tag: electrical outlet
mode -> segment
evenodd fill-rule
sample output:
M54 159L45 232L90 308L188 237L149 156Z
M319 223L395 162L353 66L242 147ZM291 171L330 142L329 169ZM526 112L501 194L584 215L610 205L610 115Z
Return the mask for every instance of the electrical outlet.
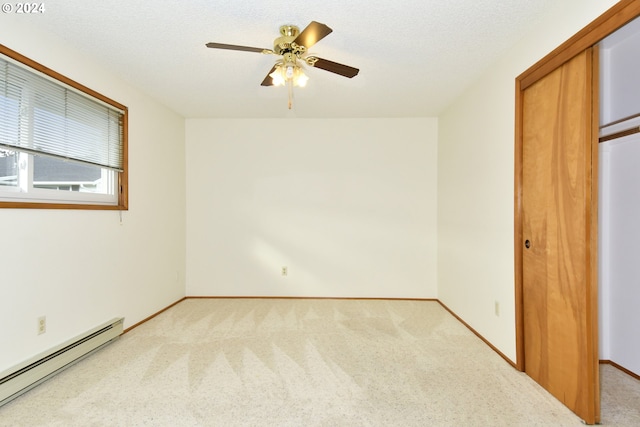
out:
M287 266L283 266L281 269L281 275L283 276L287 276L288 274L288 268Z
M500 311L499 302L496 299L494 306L495 314L498 318L500 315Z
M46 331L46 316L42 316L37 318L37 329L38 335L44 334Z

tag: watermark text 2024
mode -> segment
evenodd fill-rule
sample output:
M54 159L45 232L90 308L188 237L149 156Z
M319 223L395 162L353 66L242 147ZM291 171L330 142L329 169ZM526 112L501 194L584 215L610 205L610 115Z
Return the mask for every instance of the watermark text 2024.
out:
M2 12L7 14L11 13L20 14L40 14L45 13L45 3L3 3L0 8Z

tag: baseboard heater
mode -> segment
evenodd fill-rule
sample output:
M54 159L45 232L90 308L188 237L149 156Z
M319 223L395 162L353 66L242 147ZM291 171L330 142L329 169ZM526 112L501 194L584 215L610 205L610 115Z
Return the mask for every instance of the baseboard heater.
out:
M84 358L116 339L122 334L124 318L115 318L59 345L1 373L0 374L0 406L10 401L78 361Z

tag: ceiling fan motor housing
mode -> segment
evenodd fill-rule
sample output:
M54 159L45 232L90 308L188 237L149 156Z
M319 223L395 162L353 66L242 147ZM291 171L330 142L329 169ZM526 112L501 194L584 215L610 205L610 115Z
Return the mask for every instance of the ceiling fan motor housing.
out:
M282 36L275 39L274 42L274 53L281 55L293 51L292 43L296 38L299 35L300 31L298 27L293 25L284 25L280 27L280 33Z

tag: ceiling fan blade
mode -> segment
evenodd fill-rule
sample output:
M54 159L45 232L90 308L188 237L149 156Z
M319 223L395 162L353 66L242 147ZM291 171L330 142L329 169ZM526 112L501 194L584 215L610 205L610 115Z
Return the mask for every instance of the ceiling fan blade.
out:
M274 65L270 71L267 74L265 78L261 84L261 86L272 86L274 85L273 80L273 78L269 75L274 72L277 66L278 65Z
M350 78L354 77L359 73L359 69L324 59L320 58L314 57L315 61L312 66L318 68L337 74Z
M265 51L270 51L270 49L267 49L251 47L235 45L216 43L210 42L205 45L209 48L223 49L230 50L244 51L262 53Z
M307 49L312 46L325 37L333 31L331 28L324 24L313 21L296 37L296 38L293 42L301 46L305 46Z

